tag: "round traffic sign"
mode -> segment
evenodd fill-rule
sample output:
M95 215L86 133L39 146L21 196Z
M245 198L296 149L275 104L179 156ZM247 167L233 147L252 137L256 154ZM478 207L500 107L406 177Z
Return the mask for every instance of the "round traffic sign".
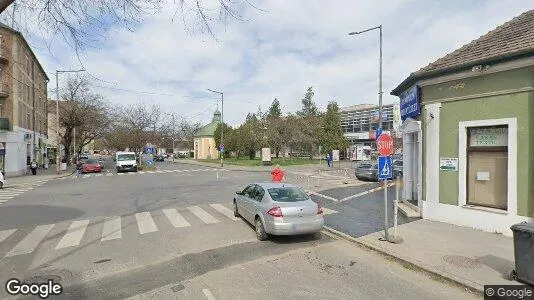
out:
M381 156L389 156L393 153L394 149L393 145L393 141L392 137L388 134L384 133L382 133L377 140L377 148Z

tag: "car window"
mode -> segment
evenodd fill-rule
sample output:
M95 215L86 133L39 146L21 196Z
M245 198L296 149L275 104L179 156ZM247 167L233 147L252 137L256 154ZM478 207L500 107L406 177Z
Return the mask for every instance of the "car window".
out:
M118 157L118 161L136 160L134 159L136 159L134 154L120 154Z
M243 191L243 196L251 197L251 193L252 195L254 191L254 185L252 184L250 185L248 185Z
M359 168L366 169L371 168L371 165L369 164L362 164L357 167Z
M97 163L97 161L93 159L88 159L84 162L87 164L93 164Z
M271 188L267 190L272 199L277 202L291 202L304 201L309 199L308 195L300 188L296 187L284 187L280 188Z
M264 196L265 192L265 190L260 186L256 186L254 197L254 199L261 202Z

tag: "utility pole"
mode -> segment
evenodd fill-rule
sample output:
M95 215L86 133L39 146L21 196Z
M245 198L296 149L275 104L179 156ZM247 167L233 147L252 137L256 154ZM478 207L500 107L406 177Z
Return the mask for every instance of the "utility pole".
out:
M379 98L379 132L382 132L382 118L383 112L382 97L383 93L382 88L382 45L383 45L382 40L383 40L382 25L381 25L361 31L357 32L350 32L349 35L358 35L372 30L379 29L379 92L378 90ZM384 180L383 184L384 194L384 208L385 212L384 221L384 228L385 240L388 241L395 242L389 239L388 226L388 207L387 194L388 196L387 187L387 180Z
M224 147L224 100L224 93L222 92L217 91L209 89L207 89L208 91L222 95L221 96L221 118L220 122L221 126L221 139L219 147L221 158L220 166L223 167Z
M172 114L166 113L168 115L172 117L172 160L174 163L174 159L175 143L175 115L173 112Z

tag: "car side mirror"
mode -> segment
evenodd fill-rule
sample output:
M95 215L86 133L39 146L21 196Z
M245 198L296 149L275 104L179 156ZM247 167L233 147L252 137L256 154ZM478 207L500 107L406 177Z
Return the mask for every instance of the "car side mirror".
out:
M239 195L243 195L243 192L241 191L236 191L236 194Z

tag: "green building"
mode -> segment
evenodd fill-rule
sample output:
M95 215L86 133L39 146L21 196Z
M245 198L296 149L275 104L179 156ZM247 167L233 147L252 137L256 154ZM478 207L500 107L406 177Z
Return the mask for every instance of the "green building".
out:
M422 218L511 235L510 226L523 221L533 221L534 213L534 10L526 12L479 38L413 73L390 93L400 97L402 125L404 170L403 188L403 200L406 205L419 212Z
M195 134L194 139L194 159L198 160L201 159L214 159L218 158L218 152L214 137L216 129L217 129L221 122L221 114L218 110L216 110L212 119L212 122L204 126Z

